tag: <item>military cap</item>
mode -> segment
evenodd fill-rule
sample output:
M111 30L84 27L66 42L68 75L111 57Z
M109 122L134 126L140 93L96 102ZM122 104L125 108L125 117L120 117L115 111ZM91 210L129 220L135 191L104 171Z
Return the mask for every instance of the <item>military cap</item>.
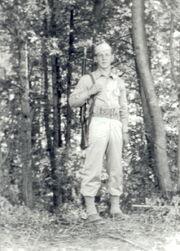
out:
M95 55L96 55L102 52L103 51L108 50L112 51L112 49L110 45L108 43L104 42L102 43L101 43L96 46L95 47Z

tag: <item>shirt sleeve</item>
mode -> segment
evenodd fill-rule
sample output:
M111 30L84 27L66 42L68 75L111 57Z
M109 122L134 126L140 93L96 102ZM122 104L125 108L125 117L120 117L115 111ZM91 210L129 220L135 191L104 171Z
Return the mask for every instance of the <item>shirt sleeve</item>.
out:
M91 85L91 80L89 76L90 75L85 75L81 77L77 85L74 90L70 96L69 101L70 106L73 107L79 107L83 105L90 97L89 92L89 90L92 84Z
M122 128L124 133L128 132L128 106L126 90L125 83L123 79L119 79L120 96L120 112L122 124Z

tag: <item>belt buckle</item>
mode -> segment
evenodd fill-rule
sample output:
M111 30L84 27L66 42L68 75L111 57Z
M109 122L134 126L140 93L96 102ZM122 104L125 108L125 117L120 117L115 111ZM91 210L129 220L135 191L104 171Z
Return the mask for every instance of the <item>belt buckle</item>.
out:
M109 109L109 117L112 118L112 109Z
M113 118L115 114L115 109L113 108L110 110L112 111L111 116L111 118Z
M102 108L101 111L102 111L102 115L105 116L105 109Z

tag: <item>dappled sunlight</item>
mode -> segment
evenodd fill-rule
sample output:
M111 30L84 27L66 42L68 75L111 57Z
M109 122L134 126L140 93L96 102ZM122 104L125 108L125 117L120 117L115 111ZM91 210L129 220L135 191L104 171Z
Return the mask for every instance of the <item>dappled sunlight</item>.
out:
M167 243L164 247L165 251L179 251L180 249L180 232L178 235L176 234L170 238L169 237Z

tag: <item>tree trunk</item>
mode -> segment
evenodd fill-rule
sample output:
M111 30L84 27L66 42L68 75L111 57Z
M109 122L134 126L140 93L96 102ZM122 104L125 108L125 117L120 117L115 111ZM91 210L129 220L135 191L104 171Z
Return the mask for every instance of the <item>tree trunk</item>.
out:
M168 163L166 147L166 136L163 122L162 115L155 92L153 82L152 76L150 71L149 62L148 52L146 39L144 17L144 0L133 0L132 18L133 22L133 33L134 45L136 56L137 64L141 80L142 85L146 99L148 104L153 127L154 131L154 146L155 154L160 186L162 190L162 192L166 193L172 191L172 186L169 168L168 167Z
M51 116L52 112L50 103L49 98L49 88L48 67L48 61L47 54L46 41L49 35L47 19L45 15L44 22L44 38L42 48L43 52L42 56L42 60L44 76L44 113L45 129L47 140L47 149L49 153L50 162L51 168L51 177L53 182L52 184L53 202L53 206L56 208L59 204L59 181L57 173L57 157L56 150L58 143L58 135L56 131L54 130L58 130L57 121L57 94L56 75L56 71L54 67L54 57L52 57L51 65L52 67L52 77L53 99L53 121L51 120ZM51 122L53 125L53 131L51 128Z
M22 113L21 128L21 143L22 151L21 149L22 163L22 172L23 194L23 198L26 205L31 208L33 207L33 200L32 179L32 170L31 141L31 131L32 133L31 125L32 121L31 120L31 116L29 100L29 91L28 70L28 57L27 44L21 41L18 45L19 49L19 78L21 85L23 89L23 93L21 99L21 109Z
M43 68L44 84L44 116L45 130L47 141L47 149L50 153L52 146L52 142L51 138L52 134L50 126L50 116L51 112L49 98L48 91L49 93L49 89L48 70L48 62L47 55L46 40L48 36L47 25L47 19L45 16L44 21L44 38L42 41L42 64Z
M174 49L174 40L173 36L174 32L175 18L174 13L171 13L171 21L170 38L170 52L169 50L171 65L171 77L172 81L176 84L177 90L178 99L179 105L178 118L180 118L180 88L179 84L180 80L180 75L178 72L178 70L176 70L175 61L180 63L180 43L179 46L179 56L175 56ZM178 119L177 128L178 126L178 143L177 160L178 177L177 186L177 191L180 192L180 119Z
M59 206L60 202L60 188L59 177L57 167L58 166L57 161L57 147L58 149L60 143L59 141L60 137L59 132L59 118L58 120L59 112L58 108L59 104L58 91L58 86L57 86L59 81L58 76L59 69L58 64L58 57L54 56L52 56L52 79L53 99L53 135L52 133L53 138L51 152L51 171L53 182L53 203L55 207L55 208Z
M94 51L94 47L97 41L96 40L96 39L98 36L99 31L101 30L102 22L102 13L105 3L106 0L93 0L93 9L92 13L93 15L92 22L91 26L93 30L92 31L92 61L91 70L94 71L96 67L96 64L94 62L94 55L95 57Z
M51 172L53 183L53 202L55 209L59 206L61 202L60 183L59 179L60 177L58 170L57 155L57 148L62 145L62 141L60 129L60 125L61 121L60 116L60 91L59 93L60 88L59 57L56 55L52 55L51 58L52 80L52 89L53 97L52 95L53 111L53 125L52 140L52 144L50 153L51 165ZM49 5L51 9L50 31L51 38L52 37L57 38L57 34L56 13L56 1L54 0L49 0Z
M66 133L65 137L66 141L66 144L67 148L70 144L71 134L71 128L72 112L71 108L69 104L69 98L71 89L72 73L72 56L73 52L74 34L74 11L72 8L70 11L70 25L69 42L68 60L67 67L67 110L66 119L67 123L66 128Z
M156 175L158 175L156 168L155 170L155 166L154 159L155 161L154 144L154 132L151 118L148 104L147 103L143 88L142 89L142 85L140 88L141 101L142 99L143 112L145 128L145 136L147 143L147 152L148 166L155 171Z
M61 120L60 115L60 100L61 96L59 91L60 89L60 60L58 55L52 55L51 57L52 77L52 81L53 101L53 127L54 129L53 134L53 138L55 147L60 147L62 144L61 130L60 123ZM50 31L51 37L57 38L57 32L56 13L56 0L49 0L49 4L51 9L51 14Z
M54 126L53 133L54 143L55 147L61 147L62 145L62 141L60 123L61 123L60 114L60 94L59 90L60 84L59 65L59 60L58 56L53 55L52 58L52 79L53 97L53 128Z
M145 135L147 146L147 150L145 153L145 160L147 161L148 165L148 167L155 171L156 176L157 178L158 177L157 169L155 167L155 161L154 144L154 140L153 142L154 137L154 133L151 116L150 115L149 107L145 96L143 86L142 86L140 77L137 65L136 59L135 58L135 63L137 78L139 91L141 99L143 112L143 118L145 129ZM157 179L156 177L156 181L157 181Z
M58 136L59 136L58 143L59 145L57 146L61 147L63 146L62 133L62 120L61 116L62 112L61 102L62 88L62 83L61 78L60 76L56 76L58 77L57 95L58 95L58 109L57 107L58 111L57 110L58 118L58 133L59 131Z
M96 32L97 33L101 30L102 22L102 11L104 7L105 3L106 0L93 0L93 16L94 18L93 22L94 36Z
M178 172L178 180L177 189L179 193L180 191L180 120L179 118L178 125L178 156L177 160ZM180 113L179 114L180 116Z

